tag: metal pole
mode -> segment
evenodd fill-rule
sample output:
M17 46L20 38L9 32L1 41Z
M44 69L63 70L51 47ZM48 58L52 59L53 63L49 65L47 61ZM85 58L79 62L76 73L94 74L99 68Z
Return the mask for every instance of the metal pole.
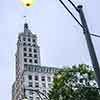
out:
M25 87L23 93L24 91L24 98L26 96L25 93Z
M74 19L81 27L82 29L83 27L83 26L79 21L69 9L64 3L62 0L59 0L60 2L70 14ZM70 0L68 0L75 9L78 13L78 10L74 3ZM95 34L91 34L91 33L89 34L96 37L100 37L100 35Z
M80 5L76 8L78 8L78 10L80 17L83 27L83 31L85 36L88 48L91 59L94 70L96 74L97 81L99 88L100 86L100 69L98 61L96 55L92 41L91 36L90 38L90 33L88 28L86 20L82 9L82 5Z

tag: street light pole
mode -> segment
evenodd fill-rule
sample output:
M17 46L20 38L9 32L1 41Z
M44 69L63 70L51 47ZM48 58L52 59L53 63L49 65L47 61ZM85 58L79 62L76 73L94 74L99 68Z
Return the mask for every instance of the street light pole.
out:
M88 28L86 20L82 9L82 5L78 5L77 9L78 7L78 10L80 17L83 27L84 36L85 36L88 48L91 59L94 70L96 74L98 85L100 88L100 69L98 61L96 55L92 41L92 40L89 33L90 33Z
M77 8L71 0L68 0L75 9L79 14L80 16L81 22L81 24L78 20L68 8L63 2L62 0L59 0L60 2L71 15L75 20L81 27L83 30L83 32L85 36L88 48L91 59L92 64L96 75L98 85L100 88L100 69L98 61L96 55L92 41L91 37L89 36L91 35L89 31L85 17L82 9L82 5L79 5Z

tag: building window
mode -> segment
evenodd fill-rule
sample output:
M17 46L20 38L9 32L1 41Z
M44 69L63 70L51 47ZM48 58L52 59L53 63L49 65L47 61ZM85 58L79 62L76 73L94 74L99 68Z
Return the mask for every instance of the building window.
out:
M33 49L29 48L29 52L32 52L32 50Z
M29 93L31 95L35 94L33 92L33 91L30 90Z
M32 57L32 54L29 54L29 57Z
M31 80L32 80L32 75L28 75L28 79Z
M34 49L34 53L37 53L37 51L38 50Z
M35 43L33 46L34 47L36 47Z
M44 83L42 83L42 87L46 88L46 84Z
M24 48L24 51L27 51L27 48Z
M29 59L29 63L32 63L32 59Z
M24 56L27 56L27 53L24 53Z
M48 88L52 88L50 87L52 86L49 82L48 87Z
M39 78L36 74L35 79L37 82L39 79Z
M41 79L43 81L45 81L45 76L42 76Z
M37 60L33 60L35 61L33 62L37 64L39 62Z
M37 54L36 55L35 53L34 58L37 58Z
M28 59L24 58L24 62L27 62L27 60Z
M23 41L26 41L26 38L24 36Z
M31 46L30 42L28 45L29 46Z
M31 40L29 37L28 39L29 43Z
M33 100L33 97L29 97L29 100Z
M26 44L27 43L23 43L24 47Z
M35 83L35 87L39 87L39 83Z
M33 87L33 83L31 82L29 82L29 87Z
M33 39L33 42L35 42L35 39Z
M40 100L40 98L38 97L36 97L36 100Z
M47 81L50 82L51 82L51 77L47 77Z

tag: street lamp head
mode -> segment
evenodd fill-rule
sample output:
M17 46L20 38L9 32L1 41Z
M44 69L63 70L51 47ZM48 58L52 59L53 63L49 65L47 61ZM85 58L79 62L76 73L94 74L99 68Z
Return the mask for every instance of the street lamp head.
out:
M27 7L31 7L35 4L35 0L21 0L22 4Z
M76 6L79 8L80 8L84 7L81 5Z

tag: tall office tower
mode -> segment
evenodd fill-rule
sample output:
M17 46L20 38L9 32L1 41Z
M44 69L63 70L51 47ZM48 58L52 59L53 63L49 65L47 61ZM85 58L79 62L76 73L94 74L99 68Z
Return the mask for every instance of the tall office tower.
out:
M26 22L24 25L24 32L20 33L18 37L17 45L16 60L16 79L12 87L12 100L20 100L25 96L30 100L41 100L41 96L43 99L43 100L47 100L45 96L46 95L47 97L48 90L51 88L53 79L53 75L58 69L53 67L41 66L40 61L40 48L37 43L37 38L36 34L31 34L33 33L29 30L28 25Z

